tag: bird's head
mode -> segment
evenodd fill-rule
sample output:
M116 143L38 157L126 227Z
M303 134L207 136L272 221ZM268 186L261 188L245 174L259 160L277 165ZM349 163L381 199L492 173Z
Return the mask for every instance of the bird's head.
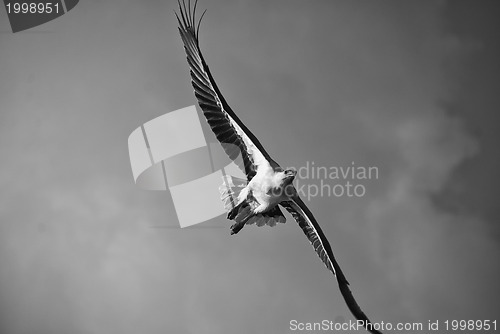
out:
M296 190L293 185L293 181L297 173L295 169L291 168L284 170L280 168L280 169L275 170L274 180L273 182L274 184L269 190L273 197L278 197L282 200L288 200L296 195Z
M297 171L293 168L288 168L283 171L283 181L284 185L287 185L292 183L297 173Z
M287 198L292 198L296 196L297 192L293 184L293 180L294 180L297 173L296 169L290 168L283 171L283 175L281 187L280 187L282 192L286 199Z

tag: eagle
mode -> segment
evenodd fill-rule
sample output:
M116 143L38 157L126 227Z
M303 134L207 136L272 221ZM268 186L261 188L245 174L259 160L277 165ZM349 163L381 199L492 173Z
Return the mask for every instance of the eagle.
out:
M311 212L299 196L293 183L297 173L293 168L284 169L270 157L259 141L238 117L228 104L219 89L206 63L199 46L199 28L206 10L202 14L197 22L196 17L197 0L192 8L189 0L187 6L184 0L178 0L180 15L175 12L178 23L178 27L190 68L191 81L197 101L211 129L227 154L242 170L246 176L246 180L225 175L220 189L222 198L228 211L227 218L235 222L230 228L231 234L237 234L246 224L267 225L273 226L286 220L280 207L289 212L301 228L321 260L336 278L341 292L348 307L356 319L362 322L363 326L372 333L379 333L359 306L352 294L347 280L335 258L328 240Z

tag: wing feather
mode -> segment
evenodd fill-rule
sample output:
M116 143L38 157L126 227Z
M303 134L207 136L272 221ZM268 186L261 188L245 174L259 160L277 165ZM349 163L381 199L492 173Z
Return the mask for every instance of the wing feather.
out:
M292 216L300 226L318 255L327 268L336 276L340 290L349 309L357 320L363 320L365 324L371 324L370 320L361 309L355 299L349 287L349 283L343 273L334 256L330 245L319 225L310 211L300 198L297 195L293 200L280 203ZM366 328L372 333L377 334L382 334L373 328Z
M179 4L180 16L176 14L179 26L179 30L184 46L190 68L190 74L192 83L198 103L204 113L206 119L216 137L221 143L227 155L246 173L248 182L252 179L260 164L268 164L274 168L279 168L278 164L273 161L257 139L239 119L234 113L221 94L214 80L199 48L198 32L203 14L195 31L195 23L197 0L191 12L191 3L186 4L184 0ZM237 152L242 154L239 160ZM238 147L238 152L233 148Z
M274 169L280 167L268 154L257 139L240 120L229 106L220 92L200 51L198 35L201 21L206 11L201 16L195 30L195 23L197 0L192 11L189 2L187 8L184 0L183 4L179 3L180 16L176 14L179 25L179 30L184 46L190 68L191 81L199 104L212 130L230 158L235 161L246 174L248 182L255 175L259 164L269 163ZM311 212L298 196L291 201L280 203L296 220L309 240L318 255L325 265L336 277L340 290L349 309L358 320L363 320L366 325L371 323L359 306L353 296L348 283L334 256L329 243ZM366 328L374 334L381 334L377 330ZM239 152L242 156L243 164L238 161ZM235 150L236 146L240 152Z

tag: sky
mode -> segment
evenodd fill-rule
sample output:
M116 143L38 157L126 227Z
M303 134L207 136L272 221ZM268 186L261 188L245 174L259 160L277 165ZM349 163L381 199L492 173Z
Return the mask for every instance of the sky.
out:
M347 321L352 318L338 290L335 278L326 270L298 226L289 216L287 223L273 228L248 226L235 236L229 235L230 222L220 217L211 222L212 228L179 229L175 209L167 192L140 190L133 181L126 139L135 128L156 117L196 103L175 17L176 1L83 1L62 17L24 32L11 34L5 10L0 12L0 334L245 333L291 333L290 321L315 322L324 320ZM363 197L313 196L305 200L324 231L362 309L373 322L410 323L459 319L498 320L500 268L499 188L498 123L500 73L499 4L493 0L473 1L231 1L199 0L198 9L208 9L200 28L200 47L222 93L235 112L281 166L378 167L378 179L352 180L367 189ZM320 179L298 181L318 185Z

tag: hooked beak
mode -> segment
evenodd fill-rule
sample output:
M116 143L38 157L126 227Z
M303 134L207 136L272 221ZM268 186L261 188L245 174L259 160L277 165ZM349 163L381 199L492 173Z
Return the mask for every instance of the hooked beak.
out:
M293 180L295 177L297 173L298 172L294 169L288 169L284 172L285 174L285 178L288 179Z

